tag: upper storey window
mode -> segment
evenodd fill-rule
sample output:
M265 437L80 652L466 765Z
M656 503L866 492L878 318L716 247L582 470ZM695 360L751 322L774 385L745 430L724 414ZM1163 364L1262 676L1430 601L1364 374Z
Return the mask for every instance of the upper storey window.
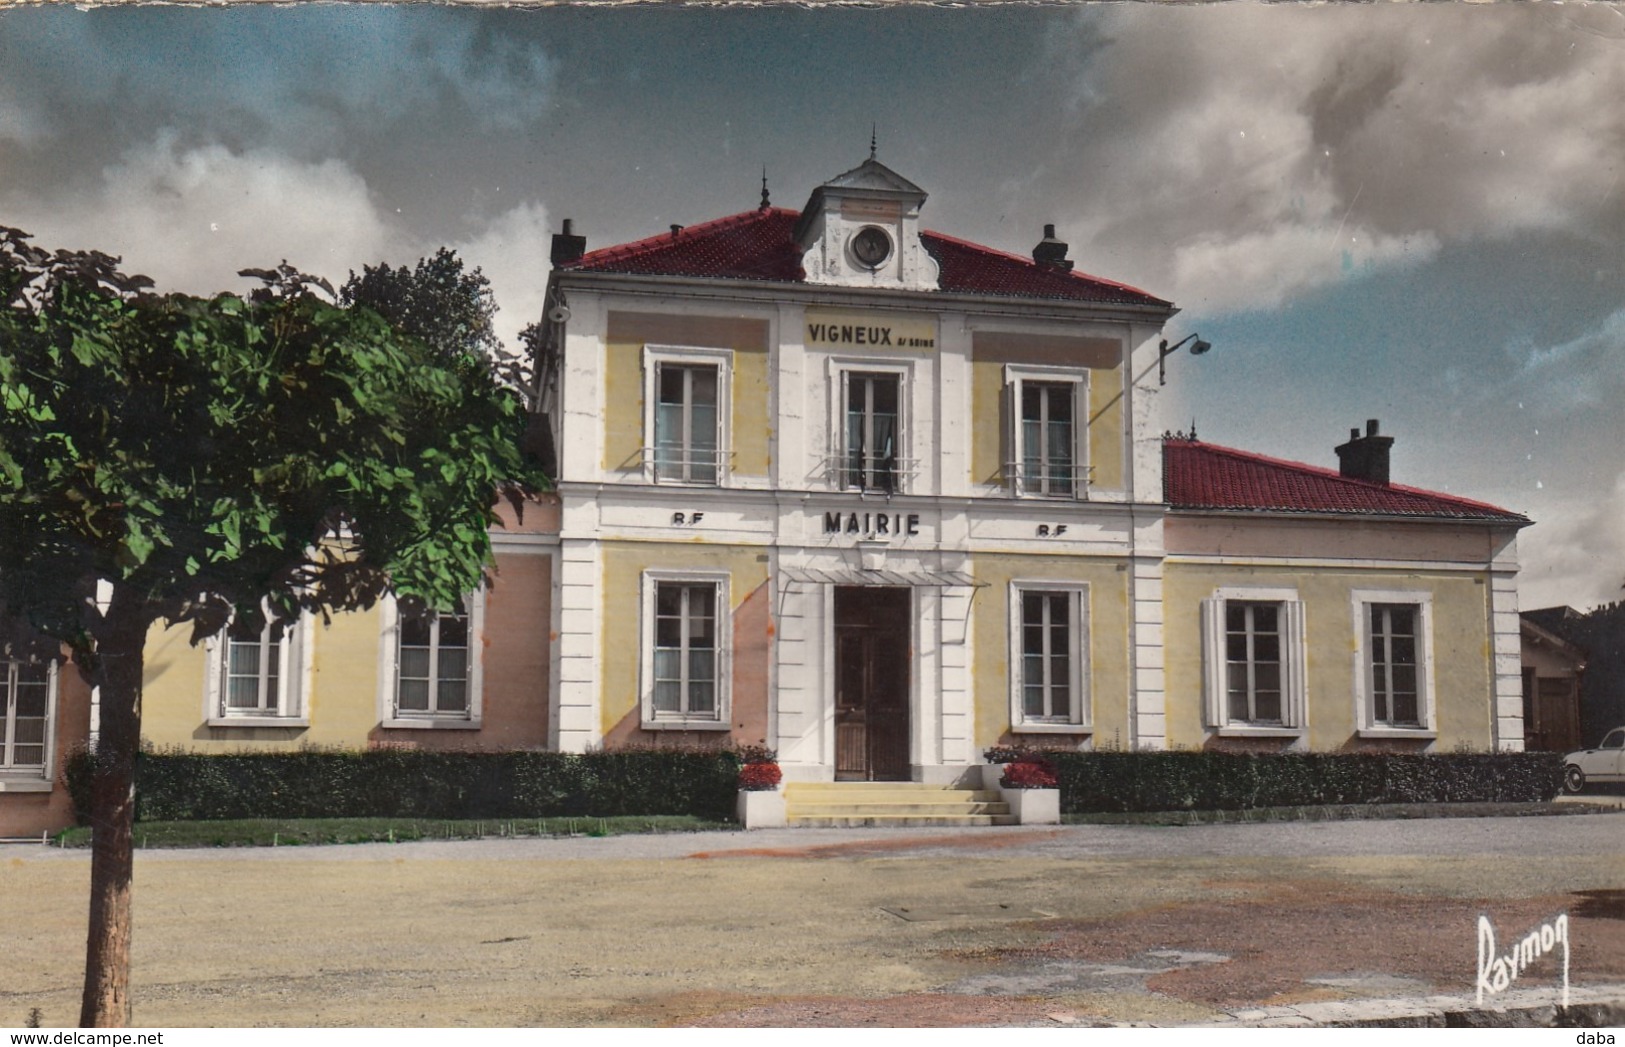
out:
M1084 411L1087 372L1081 370L1008 368L1006 375L1006 434L1009 453L1005 465L1005 475L1013 495L1079 499L1087 495L1089 468L1086 462L1086 421Z
M727 454L727 406L731 352L714 350L649 347L646 351L645 388L647 446L643 455L648 478L658 483L716 485L724 482Z
M901 398L902 376L896 373L849 371L844 373L844 442L841 474L843 487L891 492L899 489L901 436Z

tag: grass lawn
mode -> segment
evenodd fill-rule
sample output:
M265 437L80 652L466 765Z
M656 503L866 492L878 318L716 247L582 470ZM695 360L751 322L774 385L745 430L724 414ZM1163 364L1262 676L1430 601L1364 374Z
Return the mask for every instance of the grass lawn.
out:
M165 821L139 822L133 827L136 848L287 846L535 836L602 836L642 833L662 833L738 829L735 823L713 821L686 815L666 816L566 817L490 820L456 820L396 818L265 819L209 821ZM57 834L52 842L63 847L89 847L92 833L88 827L74 827Z

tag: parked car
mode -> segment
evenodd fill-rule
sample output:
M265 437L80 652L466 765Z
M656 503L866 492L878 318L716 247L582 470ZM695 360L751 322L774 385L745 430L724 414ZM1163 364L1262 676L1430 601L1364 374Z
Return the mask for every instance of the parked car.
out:
M1565 757L1564 785L1568 792L1579 792L1588 783L1625 782L1625 726L1608 731L1598 747L1569 753Z

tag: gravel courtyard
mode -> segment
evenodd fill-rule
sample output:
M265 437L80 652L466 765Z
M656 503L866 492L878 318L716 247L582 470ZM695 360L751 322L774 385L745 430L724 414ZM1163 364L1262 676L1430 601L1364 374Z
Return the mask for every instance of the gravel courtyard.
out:
M1473 991L1477 914L1488 913L1506 938L1563 910L1571 913L1574 985L1625 982L1625 814L1542 818L1169 827L1079 826L1058 829L781 832L139 853L136 868L135 1006L137 1022L152 1025L960 1025L1079 1021L1202 1021L1250 1005ZM37 1006L47 1027L76 1020L88 876L87 852L0 846L0 1026L17 1025ZM1550 984L1556 973L1536 965L1523 983Z

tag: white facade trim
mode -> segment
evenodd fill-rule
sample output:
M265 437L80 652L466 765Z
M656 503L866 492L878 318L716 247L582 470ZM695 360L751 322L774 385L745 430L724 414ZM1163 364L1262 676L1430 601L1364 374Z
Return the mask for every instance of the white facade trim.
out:
M1494 748L1501 751L1524 751L1524 731L1522 693L1521 641L1516 580L1516 565L1514 561L1508 570L1499 562L1490 574L1489 625L1492 638L1494 688L1492 734ZM1509 547L1506 559L1513 561L1514 553Z
M1454 572L1483 575L1485 566L1483 561L1437 561L1311 557L1217 556L1171 553L1165 557L1165 562L1172 564L1251 567L1290 567L1319 569L1368 571L1377 570Z

